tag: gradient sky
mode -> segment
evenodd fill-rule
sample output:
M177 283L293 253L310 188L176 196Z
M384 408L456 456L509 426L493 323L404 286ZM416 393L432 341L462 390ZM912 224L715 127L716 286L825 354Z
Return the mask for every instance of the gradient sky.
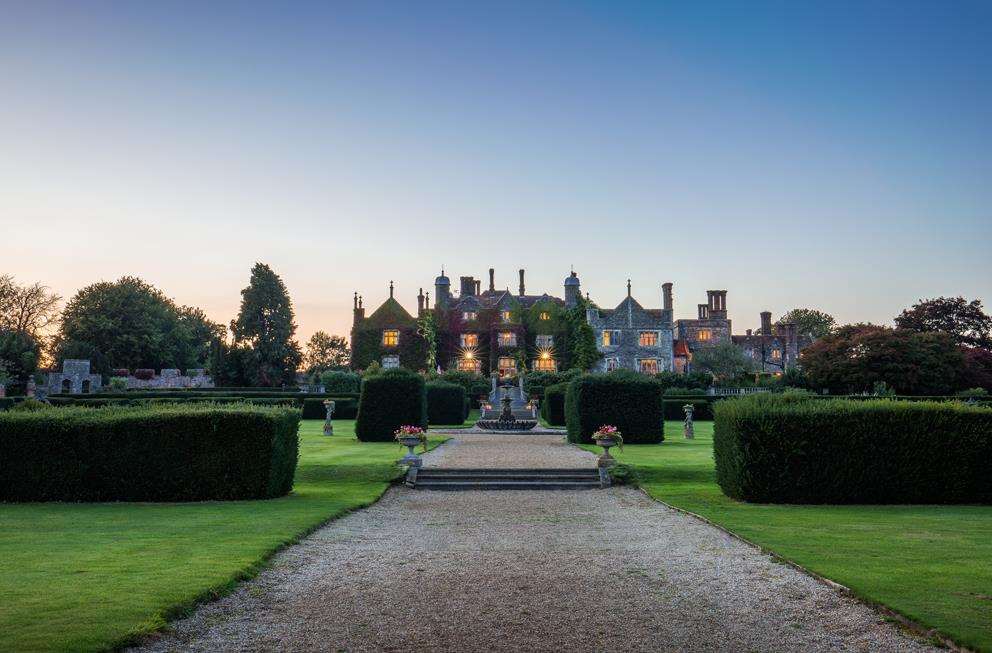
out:
M885 322L921 297L958 295L992 301L992 2L953 2L493 3L12 2L0 0L0 266L23 282L41 281L66 296L95 281L135 274L224 323L234 317L253 262L269 262L291 289L302 340L318 329L347 334L353 290L377 307L395 278L398 299L413 309L418 286L428 289L443 263L452 278L497 268L497 285L515 287L518 267L528 269L528 291L558 293L571 264L596 302L610 308L623 298L628 276L642 305L658 307L661 282L674 281L676 317L692 317L707 288L726 289L735 331L758 326L758 312L811 305L848 321Z

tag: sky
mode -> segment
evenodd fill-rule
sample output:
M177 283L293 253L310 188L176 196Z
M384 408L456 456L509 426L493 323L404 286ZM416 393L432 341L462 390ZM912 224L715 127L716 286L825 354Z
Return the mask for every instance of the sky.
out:
M921 298L950 295L992 300L992 2L449 2L0 2L0 270L26 283L40 281L67 298L88 284L134 274L223 324L235 317L253 263L266 262L284 279L294 303L301 341L317 330L347 335L355 290L371 310L387 297L390 279L402 304L415 310L418 287L429 291L442 265L453 280L496 268L497 287L517 287L516 269L526 268L528 292L558 294L572 265L595 302L611 308L624 299L628 277L642 306L660 307L662 282L674 282L676 317L692 318L707 289L726 289L735 331L758 327L759 311L811 307L831 312L840 322L886 322Z

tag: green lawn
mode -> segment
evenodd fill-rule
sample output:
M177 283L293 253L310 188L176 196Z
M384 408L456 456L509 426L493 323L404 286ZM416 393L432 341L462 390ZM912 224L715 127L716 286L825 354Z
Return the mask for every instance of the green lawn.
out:
M712 454L712 422L696 422L696 440L686 442L681 435L681 423L666 424L666 442L661 445L630 445L622 452L613 451L619 461L635 467L641 486L654 498L702 516L813 571L849 587L861 597L885 605L918 622L940 630L965 646L992 652L992 506L800 506L749 504L732 501L723 495L716 484Z
M308 419L301 428L301 455L293 494L276 500L174 504L0 504L0 651L45 650L79 651L108 648L155 629L199 600L230 588L235 581L253 573L271 553L334 517L376 501L399 472L394 463L404 453L395 443L359 443L354 437L354 421L336 421L333 438L321 436L322 421Z

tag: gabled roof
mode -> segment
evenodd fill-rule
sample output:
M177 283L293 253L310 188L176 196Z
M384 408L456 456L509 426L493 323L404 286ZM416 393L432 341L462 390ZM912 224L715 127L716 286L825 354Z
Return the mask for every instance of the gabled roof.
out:
M416 320L395 298L390 297L367 318L366 323L372 325L390 326L415 324Z

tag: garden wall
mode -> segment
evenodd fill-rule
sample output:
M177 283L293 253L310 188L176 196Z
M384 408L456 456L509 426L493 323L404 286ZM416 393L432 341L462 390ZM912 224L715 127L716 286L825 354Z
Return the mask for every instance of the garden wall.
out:
M766 395L719 401L714 408L714 453L718 483L726 495L741 500L772 503L895 504L922 503L992 503L992 410L953 402L940 403L891 401L815 400Z
M241 406L165 406L49 409L32 412L6 411L0 417L0 501L182 501L260 499L285 495L291 490L297 462L299 411L294 409Z

